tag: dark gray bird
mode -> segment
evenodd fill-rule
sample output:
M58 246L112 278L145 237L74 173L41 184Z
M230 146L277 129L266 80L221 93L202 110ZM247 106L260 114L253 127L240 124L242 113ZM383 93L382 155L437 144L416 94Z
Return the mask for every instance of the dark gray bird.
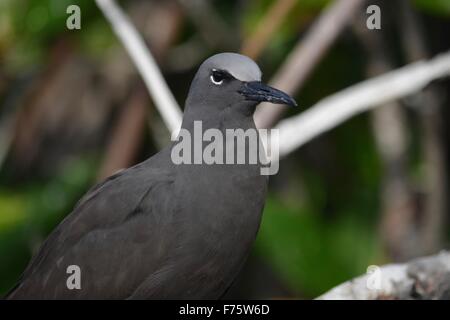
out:
M148 160L114 175L92 188L50 235L36 254L7 298L14 299L219 299L229 287L245 261L258 230L266 196L267 176L261 175L260 164L174 164L170 155L176 141ZM203 130L214 128L223 132L227 129L254 129L253 112L260 101L296 105L295 101L286 94L261 83L261 71L254 61L244 56L232 53L223 53L212 56L201 65L193 81L187 98L182 127L193 134L194 121L202 121ZM69 289L67 268L72 265L79 266L81 288Z

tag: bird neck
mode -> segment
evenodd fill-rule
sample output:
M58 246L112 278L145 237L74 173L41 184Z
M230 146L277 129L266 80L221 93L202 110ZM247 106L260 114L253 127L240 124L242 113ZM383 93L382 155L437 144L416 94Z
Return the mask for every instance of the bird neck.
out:
M247 106L231 106L221 110L213 112L210 110L186 110L183 118L182 127L192 133L195 125L201 124L203 130L214 129L218 129L223 132L227 129L243 129L256 128L253 118L253 114L254 108L250 108Z

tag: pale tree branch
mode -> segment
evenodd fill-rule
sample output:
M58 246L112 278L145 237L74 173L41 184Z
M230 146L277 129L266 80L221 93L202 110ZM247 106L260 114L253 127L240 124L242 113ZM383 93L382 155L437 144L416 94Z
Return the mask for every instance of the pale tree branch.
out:
M254 33L243 42L241 49L241 53L248 56L253 59L256 60L262 52L269 42L274 33L278 30L285 17L287 16L297 2L296 0L277 0L272 6L264 17L260 21Z
M225 49L229 50L237 46L237 40L233 31L231 31L231 26L227 25L226 23L214 8L211 2L207 0L176 0L183 7L200 34L210 47L218 49Z
M442 300L446 300L450 299L450 252L443 251L437 255L416 259L404 264L392 264L379 267L375 266L370 266L367 274L350 280L334 288L317 298L317 300L383 300L414 299L427 300L431 299Z
M167 129L161 122L159 117L153 117L153 105L148 98L148 91L143 83L134 81L135 76L126 80L129 96L121 108L107 142L104 156L98 172L98 179L102 180L121 169L129 167L134 164L138 155L147 125L152 132L152 136L157 146L160 139L165 141L164 146L168 139ZM142 35L152 49L153 55L158 63L167 56L168 52L180 31L184 17L181 11L174 2L138 2L130 4L128 8L128 15L136 27L142 30ZM123 53L118 53L117 57L108 62L106 69L120 79L124 80L124 73L128 74L135 67L131 64L125 64L117 70L123 58ZM161 133L157 134L153 132L158 125L162 128Z
M351 20L351 19L366 0L338 0L329 5L310 28L306 35L301 39L293 50L288 56L284 62L270 82L271 85L292 95L298 91L303 85L318 63ZM279 120L286 108L283 106L276 106L265 103L259 105L254 116L255 122L258 128L270 128Z
M440 54L431 60L416 62L374 78L364 81L325 98L301 114L282 120L278 125L280 146L280 156L284 156L321 134L335 127L346 120L358 114L389 102L409 95L422 89L433 80L450 75L450 52Z
M380 209L381 217L379 225L379 231L383 246L390 259L397 262L404 261L417 256L417 251L420 246L420 240L417 235L416 217L419 210L416 196L408 175L409 154L408 150L410 139L409 120L401 103L397 100L375 108L369 113L374 139L383 169L382 182L380 186ZM367 17L363 12L354 20L353 31L362 45L367 58L366 73L368 78L381 75L395 68L390 49L387 43L385 35L386 30L379 30L375 32L367 28L365 21ZM385 8L380 1L373 3L380 5L383 12L395 3L386 4Z
M421 246L421 250L424 254L436 251L442 245L446 221L448 188L447 183L447 170L445 152L445 144L443 137L444 120L441 113L442 103L442 93L437 86L431 86L414 97L417 102L416 109L420 118L420 125L422 145L422 155L426 164L424 168L425 177L423 186L426 196L424 209L420 220L419 235ZM403 46L408 61L428 58L429 54L426 45L426 40L420 18L414 10L411 1L402 0L399 7L400 15L398 22L403 35Z
M431 60L414 63L372 79L367 80L326 98L301 114L284 120L277 126L280 131L280 156L284 156L322 133L327 131L353 116L364 111L393 100L398 99L424 88L430 81L450 75L450 52L438 56ZM133 59L145 82L166 125L172 133L179 130L182 114L153 58L129 20L113 0L96 0L99 6L108 18L117 34ZM364 0L338 0L319 19L317 25L313 28L321 31L311 31L311 34L320 34L328 39L319 47L323 48L318 51L305 43L312 41L317 37L312 35L303 41L304 49L296 48L279 72L283 81L279 80L275 77L274 83L290 83L289 88L284 90L291 92L296 89L301 80L305 75L300 76L295 74L303 60L297 57L304 55L308 56L314 53L320 54L332 41L337 35L338 21L348 21L348 12L353 10L352 15ZM283 90L283 86L275 86ZM258 127L266 127L260 123ZM348 7L351 3L355 7ZM340 6L338 11L335 6ZM342 22L342 26L347 24Z
M95 0L98 6L109 21L118 37L121 41L137 68L142 77L159 112L166 126L173 136L179 131L182 117L182 112L161 73L155 60L149 50L146 46L144 41L128 18L114 0Z

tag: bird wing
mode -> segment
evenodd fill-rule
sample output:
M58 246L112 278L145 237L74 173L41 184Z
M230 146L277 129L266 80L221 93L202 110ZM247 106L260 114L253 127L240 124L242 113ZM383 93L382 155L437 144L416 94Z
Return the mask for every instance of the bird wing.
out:
M172 225L170 211L171 201L167 196L174 180L170 173L166 170L154 168L145 163L115 174L91 189L77 204L71 214L65 218L46 240L25 271L18 284L7 298L39 298L43 299L62 298L115 298L120 299L128 297L152 271L157 270L168 252L167 247L171 245L166 236ZM68 281L76 281L67 270L69 266L78 266L81 289L68 289Z

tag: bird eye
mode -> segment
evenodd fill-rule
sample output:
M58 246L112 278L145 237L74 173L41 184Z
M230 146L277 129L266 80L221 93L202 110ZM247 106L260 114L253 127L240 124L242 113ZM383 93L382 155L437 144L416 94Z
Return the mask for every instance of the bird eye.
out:
M210 77L212 83L216 85L221 85L223 82L225 78L225 74L222 72L215 70L213 70Z

